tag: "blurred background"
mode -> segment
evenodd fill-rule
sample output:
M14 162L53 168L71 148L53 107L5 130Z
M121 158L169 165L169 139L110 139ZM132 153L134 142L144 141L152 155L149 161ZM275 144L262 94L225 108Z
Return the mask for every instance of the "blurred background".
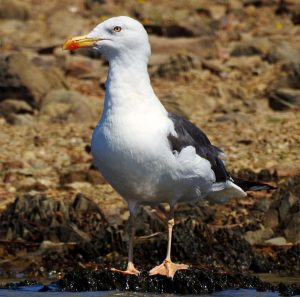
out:
M300 247L300 113L300 2L296 0L168 0L162 1L132 0L128 1L112 0L0 0L0 246L0 277L47 276L59 277L64 267L91 262L99 265L123 263L126 256L126 222L128 215L125 203L112 189L93 166L90 151L91 134L101 114L105 90L104 86L108 65L94 50L62 51L62 44L68 38L87 33L100 22L112 16L127 15L135 18L143 23L150 35L152 54L149 67L152 83L156 93L168 110L181 114L203 129L213 143L225 151L227 165L231 173L244 178L280 186L274 193L252 193L245 199L233 199L225 206L211 206L200 202L195 208L188 205L178 206L174 245L174 257L188 262L263 273L270 271L299 275ZM137 243L137 263L154 265L164 258L164 223L158 215L162 207L153 212L149 207L141 209L138 235L149 235L157 232L158 236Z

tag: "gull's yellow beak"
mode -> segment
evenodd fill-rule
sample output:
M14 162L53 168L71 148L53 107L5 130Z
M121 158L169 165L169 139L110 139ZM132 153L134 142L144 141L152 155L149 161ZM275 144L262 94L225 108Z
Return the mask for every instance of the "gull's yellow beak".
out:
M63 47L64 50L74 50L79 48L88 47L94 46L96 42L100 40L99 38L88 38L85 34L84 36L80 36L74 37L64 42Z

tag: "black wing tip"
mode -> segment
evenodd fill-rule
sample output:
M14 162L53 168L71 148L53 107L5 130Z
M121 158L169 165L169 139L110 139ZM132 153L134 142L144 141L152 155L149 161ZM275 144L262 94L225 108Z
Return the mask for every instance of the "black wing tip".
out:
M275 190L278 188L270 185L264 184L260 184L262 185L258 185L250 186L248 190L246 191L256 191L271 190Z
M256 191L271 190L275 190L278 188L276 187L268 184L257 182L253 182L240 179L236 178L233 178L235 184L237 185L245 191Z

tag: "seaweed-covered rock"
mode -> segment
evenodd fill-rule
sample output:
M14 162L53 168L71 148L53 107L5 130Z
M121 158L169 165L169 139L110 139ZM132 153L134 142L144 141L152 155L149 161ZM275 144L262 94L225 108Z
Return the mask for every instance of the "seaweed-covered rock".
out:
M147 271L142 271L139 277L133 276L126 276L106 269L98 270L94 270L80 268L73 270L65 274L64 278L58 282L59 288L64 291L92 291L113 290L143 292L167 293L184 294L206 294L227 289L250 288L257 288L261 290L267 290L274 289L272 285L263 282L256 277L246 274L238 274L240 273L231 274L221 270L215 270L191 268L192 269L178 271L172 279L162 276L149 276Z
M300 238L299 228L297 228L299 221L299 216L300 208L299 210L300 196L300 173L280 185L276 192L274 192L273 196L273 200L270 206L270 208L266 214L266 218L272 218L272 222L267 223L267 219L265 219L265 223L270 225L273 230L277 231L278 235L283 235L291 242L299 242Z
M1 215L0 239L33 241L38 243L47 240L62 242L74 242L89 241L91 237L96 237L100 238L104 233L107 223L105 218L98 206L90 200L79 194L75 197L74 201L68 204L58 200L52 200L42 195L26 195L19 197L12 203L8 207Z

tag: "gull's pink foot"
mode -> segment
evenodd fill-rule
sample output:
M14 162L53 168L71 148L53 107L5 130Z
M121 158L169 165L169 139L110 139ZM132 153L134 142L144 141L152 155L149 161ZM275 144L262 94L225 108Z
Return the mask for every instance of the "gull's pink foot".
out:
M124 275L134 275L139 276L140 273L141 272L136 269L135 268L133 265L129 265L131 266L128 266L126 270L120 270L113 268L111 268L111 271L116 272L122 273Z
M162 275L172 278L173 278L177 270L179 270L188 269L188 265L182 264L176 264L170 261L166 260L160 265L155 267L151 270L150 269L149 275L151 276L159 274Z

